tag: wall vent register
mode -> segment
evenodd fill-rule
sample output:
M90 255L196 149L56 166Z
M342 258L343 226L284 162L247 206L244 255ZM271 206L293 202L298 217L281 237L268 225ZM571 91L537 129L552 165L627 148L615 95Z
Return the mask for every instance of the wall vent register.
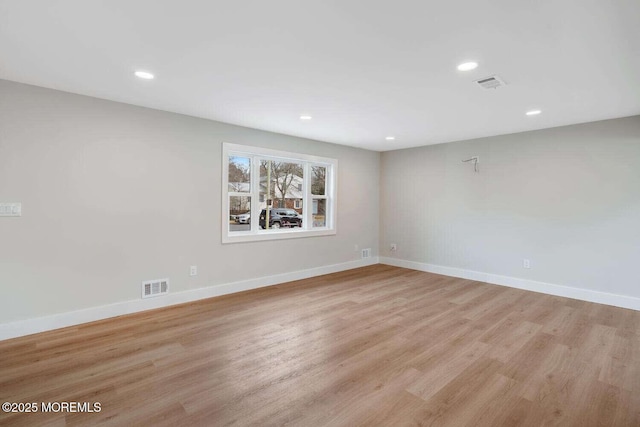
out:
M0 203L0 217L17 217L21 216L21 203Z
M168 292L169 284L169 279L157 279L153 280L142 282L142 298L146 298L153 297L169 293Z

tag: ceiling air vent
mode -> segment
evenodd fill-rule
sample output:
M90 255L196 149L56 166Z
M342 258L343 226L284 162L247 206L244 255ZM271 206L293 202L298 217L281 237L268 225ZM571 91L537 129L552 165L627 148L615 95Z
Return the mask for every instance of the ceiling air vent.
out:
M142 298L145 298L157 296L168 293L169 279L159 279L142 282Z
M473 81L477 84L484 89L495 89L499 87L506 86L506 83L498 76L494 75L494 76L487 77Z

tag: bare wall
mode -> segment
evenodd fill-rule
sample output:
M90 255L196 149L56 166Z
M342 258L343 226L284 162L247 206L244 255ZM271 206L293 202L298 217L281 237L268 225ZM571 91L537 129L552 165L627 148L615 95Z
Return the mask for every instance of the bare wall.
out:
M448 267L464 272L479 272L636 298L640 297L640 159L640 116L626 118L389 152L382 153L381 204L381 238L380 255L392 262L403 260L434 267ZM480 158L480 173L474 173L473 165L460 162L477 154ZM531 269L523 268L523 259L530 259ZM388 251L391 243L399 245L397 252Z
M250 279L360 260L353 246L370 247L377 254L379 218L379 195L376 186L379 179L380 153L287 136L0 80L0 201L23 202L22 218L0 218L0 324L139 299L142 280L170 277L172 293ZM335 158L339 159L337 235L276 241L221 245L221 142L230 142ZM188 275L189 265L198 265L198 276Z

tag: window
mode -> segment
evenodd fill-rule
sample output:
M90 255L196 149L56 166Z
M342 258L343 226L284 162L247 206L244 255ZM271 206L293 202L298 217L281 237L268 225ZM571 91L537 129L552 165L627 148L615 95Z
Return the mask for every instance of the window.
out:
M311 167L312 174L311 181L311 190L313 207L312 211L314 227L321 227L326 226L327 221L326 216L327 205L326 184L327 168L324 166L315 165Z
M329 235L336 233L336 190L337 160L301 154L276 151L268 149L225 143L223 147L223 198L222 202L223 210L222 239L223 243Z

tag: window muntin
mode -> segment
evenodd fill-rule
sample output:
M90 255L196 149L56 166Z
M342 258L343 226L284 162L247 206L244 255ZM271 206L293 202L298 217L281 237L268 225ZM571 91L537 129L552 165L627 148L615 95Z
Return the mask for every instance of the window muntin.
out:
M337 160L306 155L282 152L261 148L224 143L223 148L223 211L229 219L229 224L223 223L222 236L223 243L326 235L335 234ZM280 215L277 228L272 227L273 221L266 221L266 215Z

